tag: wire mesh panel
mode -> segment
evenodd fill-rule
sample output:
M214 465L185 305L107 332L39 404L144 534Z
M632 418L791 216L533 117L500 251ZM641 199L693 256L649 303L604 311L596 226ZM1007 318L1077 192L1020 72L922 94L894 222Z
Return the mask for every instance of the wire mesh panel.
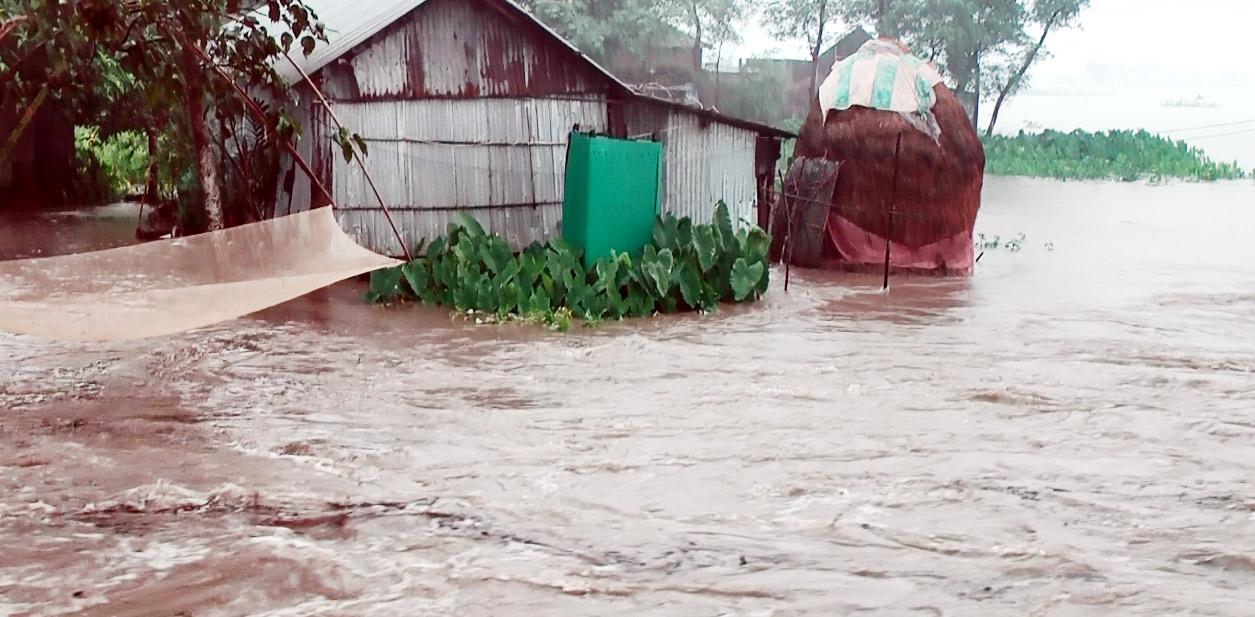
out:
M782 258L792 264L804 267L818 267L821 261L828 221L841 163L824 159L798 158L791 166L784 180L783 194L771 222L774 244L780 248Z

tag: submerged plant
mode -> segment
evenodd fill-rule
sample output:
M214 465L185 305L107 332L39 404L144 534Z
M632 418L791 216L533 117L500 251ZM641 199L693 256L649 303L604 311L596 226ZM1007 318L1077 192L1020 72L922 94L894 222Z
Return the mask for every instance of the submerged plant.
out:
M995 235L990 237L983 233L978 233L974 245L975 249L979 251L988 251L1002 249L1015 253L1022 251L1027 240L1027 235L1023 233L1019 233L1014 238L1004 241L1000 235Z
M547 245L533 244L517 255L501 236L487 233L475 219L462 212L449 227L446 235L414 251L421 256L402 266L373 273L367 300L373 303L391 303L405 298L450 307L483 323L530 321L561 331L569 329L574 319L596 324L602 320L650 316L687 310L713 312L720 302L753 302L768 290L770 237L761 229L747 225L736 231L726 204L720 202L711 224L698 224L666 213L655 220L652 242L638 255L615 252L584 267L581 253L558 239Z

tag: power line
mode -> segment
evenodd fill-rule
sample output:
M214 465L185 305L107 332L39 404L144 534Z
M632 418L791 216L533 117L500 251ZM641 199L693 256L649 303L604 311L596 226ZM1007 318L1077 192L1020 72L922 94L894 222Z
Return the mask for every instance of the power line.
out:
M1169 133L1190 132L1199 130L1237 126L1255 123L1255 118L1239 121L1217 124L1207 125L1195 127L1158 131L1161 133Z
M1185 138L1189 141L1195 141L1220 138L1246 134L1255 133L1255 128L1227 133Z

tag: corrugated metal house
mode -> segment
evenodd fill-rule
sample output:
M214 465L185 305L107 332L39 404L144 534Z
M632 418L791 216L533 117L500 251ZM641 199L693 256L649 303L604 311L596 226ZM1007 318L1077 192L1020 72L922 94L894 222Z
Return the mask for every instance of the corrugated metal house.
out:
M664 211L708 220L717 201L727 201L737 218L751 218L763 191L772 181L781 140L793 136L781 130L639 95L509 0L309 0L328 30L330 42L298 62L328 98L337 117L369 144L367 164L407 243L441 235L455 212L467 211L518 247L556 235L560 225L567 139L572 128L624 137L652 136L665 143ZM294 67L280 69L294 87L303 133L298 149L335 197L343 226L366 247L395 256L402 252L357 164L347 163L332 140L333 122ZM281 187L276 212L298 211L323 204L299 171L290 192Z

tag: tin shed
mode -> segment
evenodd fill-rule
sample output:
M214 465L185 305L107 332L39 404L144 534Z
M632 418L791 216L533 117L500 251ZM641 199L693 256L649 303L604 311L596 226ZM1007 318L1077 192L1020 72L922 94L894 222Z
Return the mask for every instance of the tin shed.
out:
M298 149L336 199L342 226L366 247L393 256L402 252L360 168L345 161L331 137L335 125L300 73L306 73L326 96L337 118L367 141L367 164L407 243L442 235L454 213L465 210L518 247L555 236L560 225L568 134L574 129L625 137L655 138L665 144L663 210L708 220L718 200L728 203L737 219L750 218L775 169L780 141L793 136L785 131L638 94L510 0L377 0L357 3L338 0L307 0L327 29L330 40L298 64L278 67L291 85L303 131ZM295 180L278 190L277 214L324 205L290 160L283 167Z

